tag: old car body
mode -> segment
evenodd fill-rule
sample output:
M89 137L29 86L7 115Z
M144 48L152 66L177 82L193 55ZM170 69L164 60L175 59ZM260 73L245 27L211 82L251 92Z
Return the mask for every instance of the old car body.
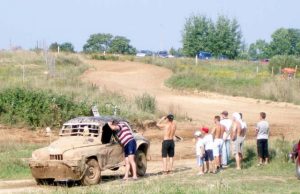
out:
M124 165L124 159L123 148L119 143L117 138L113 131L109 127L107 123L113 120L117 120L120 122L128 122L119 118L111 117L80 117L71 120L65 123L62 128L59 135L59 139L53 142L49 146L34 151L30 160L29 165L33 176L39 184L43 184L55 181L80 180L83 185L91 185L99 183L101 179L101 171L109 169L115 170ZM137 144L136 160L137 164L137 172L139 176L143 176L146 172L147 164L146 158L150 144L148 140L138 133L132 131Z

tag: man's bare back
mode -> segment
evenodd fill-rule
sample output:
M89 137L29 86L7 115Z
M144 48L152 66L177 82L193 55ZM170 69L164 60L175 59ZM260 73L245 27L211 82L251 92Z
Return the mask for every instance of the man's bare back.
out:
M173 120L172 122L168 122L165 127L164 132L164 140L173 140L175 135L176 128L176 124Z
M224 130L225 132L225 127L220 124L217 124L217 125L214 132L214 138L217 139L222 139L223 138Z

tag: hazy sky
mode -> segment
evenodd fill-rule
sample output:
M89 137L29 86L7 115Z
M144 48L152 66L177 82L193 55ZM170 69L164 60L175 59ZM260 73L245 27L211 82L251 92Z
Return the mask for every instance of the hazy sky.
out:
M91 34L96 33L111 33L114 35L122 35L127 37L132 40L132 45L139 49L149 49L153 50L168 49L172 46L177 48L181 46L181 34L184 24L186 18L192 14L204 14L214 19L221 14L236 18L240 23L246 43L250 43L260 38L270 40L271 33L278 28L285 27L300 28L300 0L191 0L0 0L0 48L5 49L9 48L10 42L14 45L19 45L25 48L31 48L35 47L37 41L45 41L49 44L56 41L60 43L68 41L75 45L76 50L82 50L83 45Z

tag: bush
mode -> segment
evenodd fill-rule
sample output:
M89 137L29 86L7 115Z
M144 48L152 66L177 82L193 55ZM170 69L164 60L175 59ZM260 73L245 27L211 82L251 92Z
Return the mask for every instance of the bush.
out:
M34 128L39 127L52 126L59 127L67 120L73 117L81 115L86 115L90 114L90 107L87 103L83 102L76 102L71 98L67 96L54 94L48 91L29 90L21 88L16 88L12 89L7 89L0 92L0 119L5 123L11 124L22 123Z
M300 68L300 58L297 57L292 55L276 55L278 56L274 56L270 61L269 66L269 70L272 71L272 67L273 67L274 73L281 73L280 70L280 69L288 67L293 68L295 68L295 66L299 66L297 67Z
M56 58L56 64L59 65L65 65L78 66L83 63L82 62L77 56L72 56L60 55Z
M118 56L110 55L102 55L94 54L90 57L93 59L98 60L105 60L114 61L118 61L119 59L119 57Z
M156 101L155 97L152 96L147 93L142 94L144 95L138 96L135 98L135 102L138 108L143 111L151 113L155 113L156 109Z

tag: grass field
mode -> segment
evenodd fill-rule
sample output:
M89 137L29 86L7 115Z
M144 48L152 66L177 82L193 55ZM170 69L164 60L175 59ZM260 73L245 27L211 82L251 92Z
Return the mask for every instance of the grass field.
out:
M166 85L172 88L183 90L193 90L215 92L228 95L249 97L259 99L263 99L275 101L289 102L297 104L300 104L300 79L290 80L283 80L277 71L273 77L268 67L268 65L257 62L243 61L234 61L228 60L220 61L216 60L202 61L199 60L196 66L195 59L183 58L164 59L151 57L148 58L136 58L137 61L150 64L166 67L172 70L174 74L166 81Z
M0 143L0 179L14 179L31 178L31 174L26 159L30 158L31 156L32 151L40 147L42 147L42 145L37 144L21 143L17 143L9 141L5 141Z
M140 108L140 104L135 103L135 101L127 99L121 95L116 93L110 92L103 88L100 89L94 85L82 82L80 76L90 67L88 64L84 63L85 55L73 54L67 54L63 53L59 54L47 54L51 57L55 59L55 67L50 67L46 65L45 53L21 51L17 52L4 52L0 52L0 91L9 88L24 88L30 90L44 91L46 93L52 93L56 95L68 97L76 102L83 102L90 106L97 105L101 114L108 115L113 114L113 106L117 105L119 109L119 115L137 123L145 119L153 118L155 111L146 111ZM152 106L154 106L153 110L155 109L155 102L154 100ZM23 122L15 123L15 125L21 124ZM1 113L1 106L0 108L0 115Z

